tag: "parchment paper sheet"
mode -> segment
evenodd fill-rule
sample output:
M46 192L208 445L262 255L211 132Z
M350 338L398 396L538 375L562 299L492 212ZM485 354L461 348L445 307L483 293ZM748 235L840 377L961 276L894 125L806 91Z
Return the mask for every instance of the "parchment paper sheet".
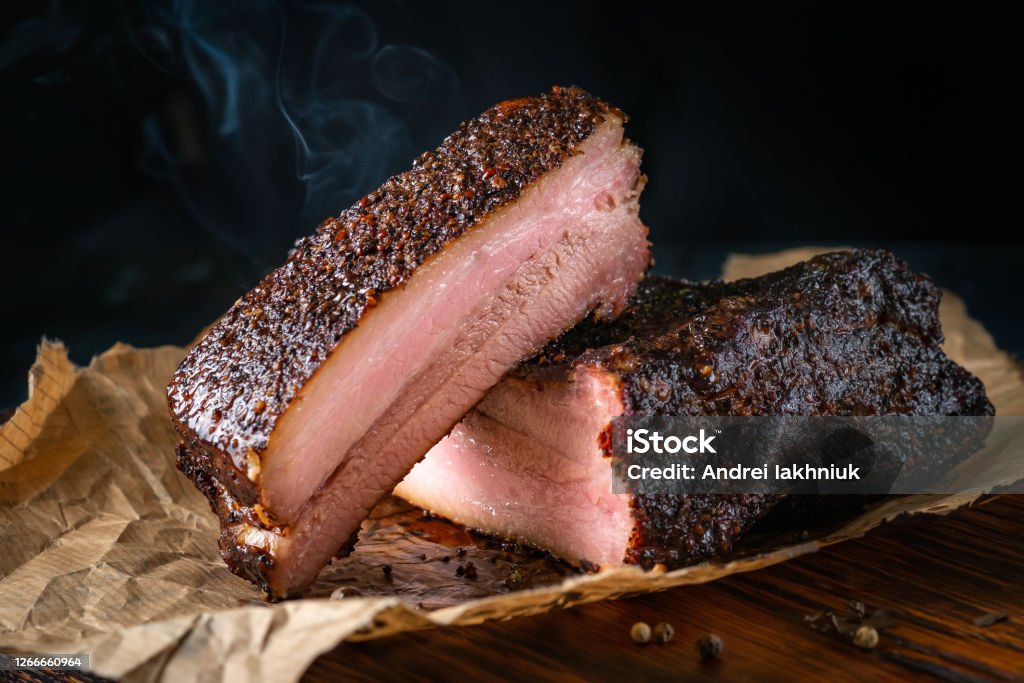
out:
M166 413L165 385L185 350L174 347L136 349L119 343L82 369L73 367L60 343L44 342L30 374L30 398L0 430L0 650L39 653L90 653L92 668L101 675L129 680L295 681L316 657L346 639L369 639L436 625L463 625L527 615L570 605L701 582L782 562L829 544L858 536L902 513L945 513L973 501L973 496L917 496L889 499L831 534L726 563L710 563L666 573L646 573L633 568L588 575L570 574L541 559L532 562L551 568L541 587L510 592L498 579L505 560L465 535L468 557L491 572L475 583L447 578L453 566L439 557L453 542L406 526L406 518L383 511L351 558L325 572L313 593L324 596L339 586L360 586L341 599L321 597L265 606L254 587L230 574L216 551L217 524L204 499L173 467L174 434ZM1024 382L1011 358L996 348L990 335L967 315L961 300L947 294L941 307L948 354L983 379L999 414L1024 414ZM765 256L733 256L725 266L725 279L770 272L821 250L806 249ZM392 597L375 597L367 569L379 568L376 559L398 557Z

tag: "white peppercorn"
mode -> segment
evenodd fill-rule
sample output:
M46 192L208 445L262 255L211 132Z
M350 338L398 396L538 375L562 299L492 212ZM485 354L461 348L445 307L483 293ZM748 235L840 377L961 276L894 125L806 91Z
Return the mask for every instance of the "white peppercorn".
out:
M643 622L637 622L631 627L630 634L633 641L640 644L645 644L649 642L652 634L650 626Z

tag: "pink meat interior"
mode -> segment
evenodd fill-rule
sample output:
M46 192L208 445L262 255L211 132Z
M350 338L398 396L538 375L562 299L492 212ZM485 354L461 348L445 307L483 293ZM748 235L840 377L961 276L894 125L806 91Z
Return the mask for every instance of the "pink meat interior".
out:
M463 524L547 549L573 563L622 564L633 528L628 496L613 494L611 466L598 442L613 418L623 412L617 384L608 374L583 372L573 380L538 385L509 378L494 388L474 411L429 453L396 488L395 493L419 506Z

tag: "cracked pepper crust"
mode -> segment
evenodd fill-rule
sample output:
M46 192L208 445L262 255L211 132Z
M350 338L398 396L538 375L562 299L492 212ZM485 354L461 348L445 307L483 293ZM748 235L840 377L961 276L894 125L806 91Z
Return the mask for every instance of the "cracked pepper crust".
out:
M625 314L612 324L583 322L515 371L520 378L543 382L555 375L566 377L581 365L608 371L617 378L628 415L991 415L995 413L979 380L944 355L938 311L940 292L928 277L916 274L889 252L876 250L828 253L760 278L704 285L653 278L643 282ZM661 563L671 568L706 559L730 548L734 540L771 509L781 496L635 496L632 503L636 525L626 561L648 567Z
M627 119L621 111L577 88L554 88L548 94L502 102L462 125L434 150L423 153L408 171L395 176L335 218L326 219L311 236L299 239L287 261L236 302L186 356L167 388L170 414L182 441L178 448L178 466L207 497L222 522L220 548L230 569L266 588L265 571L273 566L276 540L289 530L276 526L261 505L258 481L260 458L278 418L339 342L382 297L405 283L421 264L498 211L518 199L529 186L579 152L580 145L606 121Z
M324 221L313 235L300 239L286 263L265 277L255 288L243 296L188 354L170 383L168 394L171 415L194 464L210 470L243 504L256 504L259 495L246 473L256 466L276 422L289 403L339 342L388 291L403 285L421 264L498 210L516 200L528 186L578 152L578 147L608 118L625 119L620 111L577 88L556 88L543 96L505 101L460 126L439 147L420 156L409 171L393 177L337 217Z

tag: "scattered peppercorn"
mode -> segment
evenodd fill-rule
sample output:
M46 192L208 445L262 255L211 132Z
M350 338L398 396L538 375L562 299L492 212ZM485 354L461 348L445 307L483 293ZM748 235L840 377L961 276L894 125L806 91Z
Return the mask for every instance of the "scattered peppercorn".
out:
M719 657L724 648L724 644L722 640L718 635L710 633L705 633L697 640L696 645L698 651L702 659L707 660L711 660Z
M392 575L392 566L389 564L384 564L382 567L384 577L390 579Z
M830 611L820 612L814 615L805 615L804 620L814 629L822 633L835 633L848 637L852 636L858 625L858 620L850 620L838 617L836 614Z
M863 620L867 613L866 605L862 602L854 600L850 600L848 603L848 609L847 618L850 620Z
M478 577L476 565L471 561L466 564L465 569L465 577L468 579L475 579Z
M653 630L653 638L655 642L664 643L670 642L674 636L674 627L670 624L662 622L656 625Z
M465 569L464 565L460 564L459 564L456 569L456 573L455 571L456 576L457 576L461 577L465 575Z
M459 547L456 552L456 555L461 558L465 556L466 552L465 548L461 547Z
M645 644L649 642L652 634L650 626L643 622L637 622L631 627L630 634L633 641L639 644Z
M860 626L855 632L853 640L854 645L863 649L872 649L878 644L879 638L878 632L874 627L868 626Z
M422 553L418 556L421 561L426 561L427 557L425 553Z
M450 562L450 556L446 555L442 557L442 562L446 563Z

